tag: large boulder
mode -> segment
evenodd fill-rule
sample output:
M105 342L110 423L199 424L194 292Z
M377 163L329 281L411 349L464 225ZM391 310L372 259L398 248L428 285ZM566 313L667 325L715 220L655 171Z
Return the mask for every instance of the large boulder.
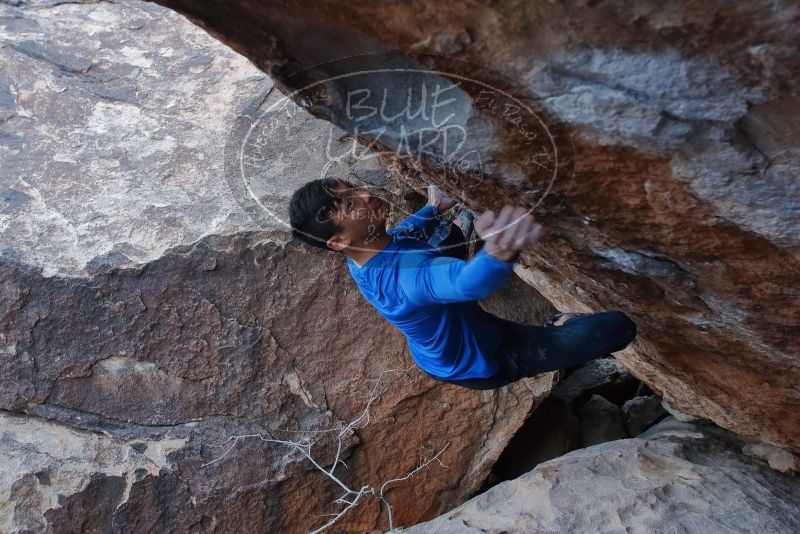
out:
M420 169L451 194L457 195L476 211L510 202L531 205L550 231L540 245L523 255L518 273L562 310L623 309L639 326L638 343L618 356L629 369L680 411L794 450L800 450L799 365L797 348L800 196L800 122L800 32L794 3L759 0L748 2L514 2L307 0L157 0L187 16L272 75L283 90L307 109L358 135L363 142L402 154L396 170L409 184L421 189ZM449 151L455 136L459 151Z
M289 195L298 185L322 173L326 144L344 133L300 110L281 122L264 124L258 120L279 95L266 75L173 12L152 4L132 2L73 3L24 1L0 3L0 342L0 531L105 532L304 532L320 526L343 505L334 503L343 490L310 462L297 447L263 440L310 441L310 456L352 488L377 487L445 451L411 479L396 482L386 490L398 526L426 520L464 501L481 483L513 434L552 386L552 374L495 391L475 392L431 381L415 369L402 334L381 319L353 285L343 259L292 241L284 223ZM387 516L377 499L367 497L338 524L353 529L385 528ZM343 171L385 181L380 165L347 167ZM343 433L338 463L339 429L356 420L354 431Z
M763 461L753 459L742 453L742 441L733 434L709 425L701 426L679 422L670 418L656 425L639 437L611 442L576 451L542 464L532 471L514 480L503 483L437 519L410 528L395 530L407 534L464 534L492 532L518 533L543 532L565 533L680 532L703 534L711 532L764 532L787 534L796 532L800 523L800 477L774 471Z

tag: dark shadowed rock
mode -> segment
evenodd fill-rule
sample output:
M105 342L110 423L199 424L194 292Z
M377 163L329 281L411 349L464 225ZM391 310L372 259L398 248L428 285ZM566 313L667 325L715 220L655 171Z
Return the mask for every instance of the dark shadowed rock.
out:
M629 437L624 425L621 411L619 407L599 395L592 395L592 397L580 407L579 414L581 425L581 443L583 447L587 447L598 444Z
M570 406L562 400L551 395L535 411L513 437L492 469L496 482L513 479L526 473L541 463L558 457L581 446L581 421L574 415Z
M621 402L630 397L636 389L637 382L619 361L613 358L602 358L587 362L570 374L557 385L553 392L554 396L576 406L586 400L593 395L598 395Z

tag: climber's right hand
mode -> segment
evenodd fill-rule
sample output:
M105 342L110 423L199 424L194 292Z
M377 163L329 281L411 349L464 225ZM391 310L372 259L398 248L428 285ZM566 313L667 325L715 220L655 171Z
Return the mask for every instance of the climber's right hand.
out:
M511 261L517 257L519 251L532 245L539 240L543 233L543 227L537 223L527 207L505 205L497 216L491 209L486 211L475 221L475 230L484 242L485 251L494 257L503 261Z
M455 205L456 201L443 193L437 186L430 184L428 187L428 205L434 205L439 213L446 211Z

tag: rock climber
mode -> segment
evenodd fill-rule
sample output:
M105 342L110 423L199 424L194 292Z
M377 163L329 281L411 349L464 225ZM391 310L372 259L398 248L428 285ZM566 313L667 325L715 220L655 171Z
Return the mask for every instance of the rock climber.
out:
M542 228L525 207L506 205L496 214L488 209L473 224L484 245L466 262L466 247L458 248L471 236L472 216L464 209L451 224L443 216L456 203L433 186L429 187L427 205L391 229L385 228L390 204L368 188L335 178L321 178L305 184L291 196L289 211L292 234L310 245L344 254L352 277L363 295L385 319L397 327L406 337L413 360L430 378L472 389L493 389L539 373L571 367L625 348L636 337L636 326L628 316L618 310L589 314L555 314L547 325L526 325L498 318L480 308L477 301L488 297L508 280L521 250L535 244L542 234ZM451 233L442 232L444 219Z

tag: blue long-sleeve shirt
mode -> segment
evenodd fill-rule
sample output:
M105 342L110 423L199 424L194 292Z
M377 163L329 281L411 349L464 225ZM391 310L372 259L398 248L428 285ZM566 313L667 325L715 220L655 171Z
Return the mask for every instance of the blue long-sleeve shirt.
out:
M386 320L395 325L406 336L412 357L419 367L432 376L454 380L490 377L500 370L492 356L502 340L502 331L492 316L480 308L475 301L488 297L508 280L513 270L513 263L496 259L481 249L470 262L440 255L439 251L418 237L430 236L437 212L435 206L428 205L387 232L393 237L386 247L360 266L351 259L347 260L350 273L364 296Z

